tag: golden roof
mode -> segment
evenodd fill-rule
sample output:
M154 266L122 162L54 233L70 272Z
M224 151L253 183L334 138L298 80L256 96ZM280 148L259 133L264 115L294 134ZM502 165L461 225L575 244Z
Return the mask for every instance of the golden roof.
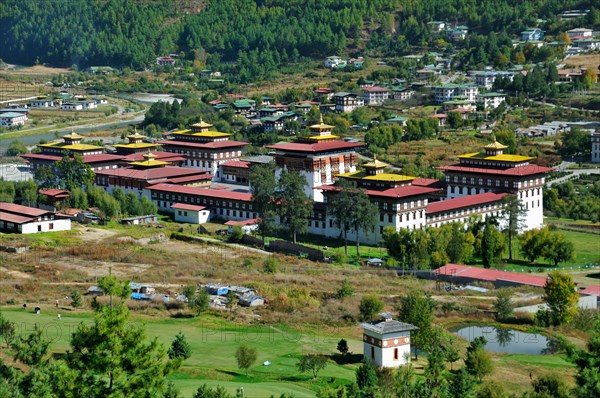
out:
M310 131L311 130L318 131L323 131L332 130L335 126L325 124L323 121L323 118L321 113L319 125L317 124L309 126Z
M411 176L398 174L386 173L382 173L374 175L368 175L363 171L356 171L342 174L338 174L337 177L347 178L351 179L372 180L378 181L397 182L401 182L412 181L417 177Z
M72 131L71 133L67 134L62 137L63 139L80 140L84 138L84 137Z
M137 166L150 167L163 166L168 164L168 162L160 161L156 160L156 155L152 154L149 150L148 153L147 153L143 155L144 159L143 161L135 161L128 163L131 165Z
M384 168L388 166L389 165L376 159L376 155L373 160L363 164L363 167L368 168L376 168L374 169Z
M494 140L494 142L489 144L484 147L486 149L505 149L509 147L500 143L496 140Z
M338 139L340 137L335 135L329 134L325 135L316 135L307 137L308 140L313 140L317 141L330 140Z
M133 134L131 134L126 137L129 139L142 139L146 138L146 136L139 134L137 131Z
M191 125L191 127L204 128L209 128L213 126L213 124L207 123L200 119L201 120L197 123Z
M507 162L511 162L518 163L535 159L532 157L517 155L508 154L494 155L487 155L486 153L476 152L475 153L471 153L458 156L461 159L477 159L486 160Z
M153 148L157 146L156 144L141 142L143 143L134 143L120 144L116 144L113 146L120 148Z
M83 151L103 149L103 147L94 145L84 144L67 144L63 142L58 141L45 144L39 144L40 147L57 148L75 151Z

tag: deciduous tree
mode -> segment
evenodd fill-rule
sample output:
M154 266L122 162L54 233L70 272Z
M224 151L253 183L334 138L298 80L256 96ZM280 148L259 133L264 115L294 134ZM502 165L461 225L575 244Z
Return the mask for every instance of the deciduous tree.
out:
M277 206L276 210L281 220L281 223L287 227L291 234L295 244L297 241L297 234L306 232L308 228L308 220L312 211L312 202L307 196L304 189L307 183L303 176L298 172L284 170L281 174L275 192Z
M576 286L571 276L554 270L548 277L544 290L544 299L549 309L553 323L556 325L567 323L571 320L577 310L578 294L576 290Z
M297 365L298 370L303 373L311 370L314 380L317 378L319 372L324 369L327 364L327 357L323 355L317 354L304 354L300 359Z
M257 352L256 348L252 347L242 344L237 348L235 355L237 363L239 368L244 370L247 377L248 375L248 369L256 362L257 358Z

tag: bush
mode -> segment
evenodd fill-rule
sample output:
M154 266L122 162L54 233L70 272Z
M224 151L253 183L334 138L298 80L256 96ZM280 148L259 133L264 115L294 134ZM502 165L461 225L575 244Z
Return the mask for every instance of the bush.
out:
M274 256L270 256L264 260L263 265L263 271L266 273L274 274L277 272L278 268L278 260Z

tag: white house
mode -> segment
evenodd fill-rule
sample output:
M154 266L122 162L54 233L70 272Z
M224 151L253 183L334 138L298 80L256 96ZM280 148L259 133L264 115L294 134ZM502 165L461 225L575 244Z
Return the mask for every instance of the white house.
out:
M61 105L61 110L83 110L83 104L78 102L66 102Z
M501 103L505 102L506 96L505 94L491 92L489 93L484 93L476 95L476 103L482 104L484 109L494 109L498 107Z
M10 127L14 126L23 125L27 119L27 115L23 113L13 112L6 112L0 114L0 126L6 126Z
M40 98L42 99L37 99L33 100L29 103L30 107L43 108L54 107L55 103L52 99L48 98Z
M593 36L593 31L592 29L584 28L577 28L566 31L567 35L573 40L574 39L579 39L592 38Z
M252 218L254 219L242 220L238 221L234 220L230 220L224 223L228 226L228 232L231 233L235 227L240 227L242 231L246 234L258 230L260 222L260 218Z
M208 222L210 219L210 210L204 206L184 203L173 203L170 207L173 211L175 221L180 222L196 224L202 224Z
M363 90L363 94L365 99L365 103L369 105L373 105L382 104L389 99L390 89L381 87L364 87Z
M363 354L365 359L368 359L376 366L384 368L395 368L405 364L410 361L410 334L412 330L417 330L417 327L409 324L393 320L391 314L383 313L380 320L362 323L360 325L363 329L363 345L364 349Z
M337 56L331 56L327 58L324 63L325 67L330 68L335 68L339 65L343 63L343 61L341 57Z
M58 216L55 212L11 203L0 202L0 231L11 233L20 233L24 234L33 233L55 231L71 230L71 218Z

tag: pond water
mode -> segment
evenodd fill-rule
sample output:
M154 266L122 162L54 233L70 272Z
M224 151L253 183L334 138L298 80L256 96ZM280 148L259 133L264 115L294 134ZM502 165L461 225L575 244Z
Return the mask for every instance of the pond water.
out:
M486 338L487 342L485 349L490 352L519 354L542 355L554 352L553 341L540 334L527 333L516 330L491 326L486 326L476 325L474 326L466 326L454 331L455 334L464 338L471 342L476 338L482 336Z

